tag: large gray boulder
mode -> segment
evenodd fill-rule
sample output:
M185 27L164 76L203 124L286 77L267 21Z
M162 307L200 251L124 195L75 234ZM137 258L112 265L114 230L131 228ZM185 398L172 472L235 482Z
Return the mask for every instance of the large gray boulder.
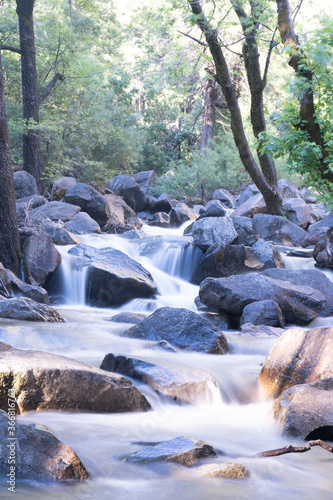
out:
M321 231L326 231L331 228L333 227L333 213L331 213L325 217L321 220L315 223L310 225L308 229L309 233L311 233Z
M267 210L265 202L261 193L258 193L250 198L242 204L238 204L234 212L234 216L239 216L252 217L256 214L266 214Z
M103 226L107 221L110 215L108 206L103 196L90 185L82 183L78 183L67 191L64 197L65 202L78 206L101 226Z
M157 213L158 212L162 212L169 213L172 209L172 201L170 197L167 193L162 193L155 201L153 207L153 212Z
M203 210L200 211L200 214L199 219L201 219L205 217L223 217L227 215L230 210L221 201L217 200L211 200L206 203L206 204Z
M135 174L134 175L134 179L142 191L146 194L147 194L150 187L154 186L155 183L157 179L157 175L155 171L154 170L150 170L148 171L141 171Z
M79 240L71 233L66 229L65 229L64 225L61 221L57 222L51 221L45 221L39 225L39 229L44 232L50 235L52 240L55 245L67 245L78 244Z
M15 387L17 409L18 413L37 410L69 410L104 413L148 410L150 406L146 399L130 380L117 374L108 374L104 371L84 363L46 352L16 349L6 343L0 343L0 409L8 409L8 391Z
M30 480L54 480L58 481L87 479L90 476L81 461L72 448L58 440L52 433L33 424L27 425L22 424L17 421L15 423L15 438L11 440L8 430L9 422L12 422L13 410L8 409L8 414L4 411L0 409L0 474L6 475L6 486L9 491L15 492L17 478L26 478Z
M16 201L16 212L19 226L22 226L28 223L29 215L29 211L42 206L48 203L45 197L40 195L31 195L20 199Z
M64 321L57 311L52 307L44 303L37 302L27 297L14 297L9 299L0 300L0 317L3 318L13 319L23 321L32 321L55 322L62 322Z
M295 224L305 229L311 224L315 223L319 217L316 217L316 214L313 208L305 202L302 198L298 197L299 198L288 198L286 201L285 199L283 204L286 218Z
M256 185L254 184L249 185L244 191L241 192L238 198L236 206L238 207L254 196L258 194L260 194L260 192Z
M181 465L190 466L197 462L199 458L215 457L216 453L213 447L207 442L194 438L181 436L160 443L156 445L143 448L132 454L127 457L126 461L136 464L148 464L154 462L173 462L181 464Z
M172 209L170 213L170 217L172 225L176 227L178 227L184 223L190 221L194 221L196 220L198 216L195 211L190 208L186 203L182 202L178 202Z
M80 235L85 234L96 233L100 233L101 231L99 224L93 219L85 212L79 212L68 222L63 227L73 234L78 234Z
M248 246L252 246L256 242L258 238L255 234L253 230L252 223L252 219L249 217L237 216L231 215L233 223L235 229L238 235L238 243L242 245Z
M185 349L200 352L205 352L213 354L225 354L228 350L228 344L223 332L216 327L208 320L204 317L192 311L182 308L163 307L157 310L147 318L123 333L124 337L136 338L156 341L165 340L175 347L181 349Z
M16 194L16 198L19 199L29 196L38 194L38 190L35 178L30 174L25 171L18 171L13 174L14 187Z
M129 257L121 251L111 248L96 249L87 245L80 244L70 250L69 254L79 257L76 264L77 268L83 268L87 267L87 282L86 299L88 304L100 307L108 307L117 306L136 298L146 298L151 297L157 293L157 288L150 273L140 264Z
M317 243L314 248L313 257L316 262L316 266L322 268L333 268L333 226L327 232L325 237Z
M282 256L276 247L276 246L267 241L262 240L258 240L252 247L255 254L265 266L265 269L276 268L284 268L284 260Z
M309 330L294 328L286 331L277 341L270 351L263 364L259 377L259 381L262 391L266 398L278 398L285 391L295 385L313 382L320 379L333 377L333 359L332 354L333 332L333 328L320 328Z
M244 324L249 323L253 325L265 325L275 327L284 327L285 323L285 319L281 310L278 304L271 300L264 300L251 303L244 307L240 321L241 326Z
M228 191L225 189L221 188L216 190L215 190L212 195L212 199L221 201L224 205L231 209L235 208L234 207L234 200L232 194Z
M278 186L280 190L281 194L284 199L301 198L300 190L298 189L296 185L289 180L287 179L280 179L278 182Z
M306 231L290 221L282 217L268 214L255 214L252 223L254 232L262 238L278 244L294 246L300 246L303 240L307 234Z
M110 353L105 356L100 368L104 370L123 374L129 377L137 379L150 386L161 395L183 403L190 403L194 404L200 402L209 401L212 395L212 388L216 389L217 385L215 380L209 373L199 370L177 367L179 368L169 368L158 365L137 359L118 355L117 356Z
M37 302L42 303L49 305L50 303L47 291L43 288L39 286L30 285L25 283L16 276L13 272L6 268L6 273L10 281L12 290L15 295L23 296L31 299Z
M76 179L72 177L60 177L62 178L55 179L52 185L52 187L50 199L53 201L59 201L65 196L66 192L76 184Z
M48 220L55 221L55 222L59 221L66 222L73 218L80 210L80 206L74 205L68 203L53 201L39 207L29 211L28 215L29 217L29 225L34 226L38 226Z
M126 175L119 175L106 182L106 188L113 192L115 195L122 196L127 204L136 212L142 211L146 209L148 203L148 199L146 194L139 186L136 182L134 178Z
M324 306L326 299L321 293L314 289L307 286L296 286L291 283L269 277L262 274L250 273L242 275L236 275L225 278L207 278L201 283L200 288L199 295L201 302L211 310L216 312L225 313L239 321L245 306L251 303L266 300L273 300L278 304L287 322L293 324L308 324L320 314Z
M30 283L28 284L42 286L50 280L61 263L61 255L55 247L50 235L41 231L40 232L31 234L31 235L25 238L22 249L23 259L23 269L25 282Z
M230 217L209 217L201 219L195 221L192 228L193 241L195 245L204 250L206 250L216 243L220 245L225 245L229 243L236 243L238 236Z
M293 386L284 392L282 396L274 404L274 417L284 426L284 434L294 437L306 440L319 439L333 441L333 378L324 378L311 383L297 385Z

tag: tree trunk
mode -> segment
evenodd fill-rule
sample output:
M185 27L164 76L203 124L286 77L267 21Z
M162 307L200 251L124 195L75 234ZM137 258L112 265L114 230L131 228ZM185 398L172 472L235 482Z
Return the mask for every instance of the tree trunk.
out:
M16 212L16 199L13 181L13 177L11 163L7 118L5 104L1 55L0 50L0 176L1 180L0 185L0 261L5 267L10 268L13 272L17 273L19 269L20 249L20 245Z
M300 46L297 34L295 33L288 0L276 0L278 16L278 26L282 42L284 46L290 49L290 57L289 64L295 71L296 75L302 78L305 82L299 101L300 107L300 117L302 121L301 127L309 134L310 140L319 146L322 152L321 165L320 169L322 178L327 180L333 183L333 172L327 172L327 162L328 154L316 115L312 85L314 75L308 65L306 56Z
M214 126L216 118L216 114L215 101L217 97L217 92L214 86L214 82L209 78L207 85L205 94L203 120L201 141L200 148L200 152L204 151L209 141L213 135Z
M251 152L245 133L240 110L234 85L231 80L229 69L225 58L216 32L210 25L203 13L199 0L188 0L190 6L193 13L197 18L197 24L201 30L205 37L215 64L216 79L221 87L229 108L231 121L231 127L235 143L238 149L242 163L263 196L269 213L279 215L283 215L282 202L282 198L279 190L277 184L273 183L270 184L270 180L275 177L273 172L268 180L261 171L255 161ZM275 168L273 163L270 168Z
M35 0L16 0L17 7L16 11L18 16L19 22L20 49L21 55L22 88L23 106L23 117L28 125L23 137L23 169L35 177L40 192L42 193L45 187L43 177L43 165L39 130L31 122L33 121L37 126L39 122L39 101L37 93L37 77L33 19L33 12Z

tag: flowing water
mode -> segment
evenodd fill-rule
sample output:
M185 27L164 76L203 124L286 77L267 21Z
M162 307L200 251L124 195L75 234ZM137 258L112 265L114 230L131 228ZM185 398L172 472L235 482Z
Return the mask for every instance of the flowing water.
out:
M148 237L134 241L122 237L105 235L81 237L82 242L100 248L108 246L119 249L138 261L152 273L160 294L156 299L136 299L118 309L98 309L85 306L86 272L76 268L75 258L67 254L69 247L60 249L63 259L58 274L58 285L53 299L58 310L66 320L65 324L17 322L6 320L0 322L0 339L18 348L48 351L99 366L107 353L125 354L165 366L195 368L211 372L219 387L209 386L205 399L190 405L180 405L161 398L151 389L134 381L150 400L153 410L147 413L103 414L64 412L32 412L17 418L20 423L40 423L50 428L60 440L69 445L76 451L91 475L91 480L79 483L45 483L25 480L17 483L16 498L27 500L37 499L92 500L98 499L137 500L173 499L190 500L217 499L236 500L265 499L333 500L332 456L320 448L304 454L293 454L272 458L252 458L256 453L298 442L281 436L281 429L273 420L270 413L270 404L260 400L257 382L261 364L275 340L241 336L238 332L226 332L232 353L221 356L187 352L175 353L155 349L153 343L121 337L121 333L132 325L106 321L120 310L149 313L162 306L184 307L195 310L194 299L198 293L198 288L187 281L200 257L200 252L193 247L188 238L181 238L183 228L171 231L147 227ZM158 464L141 467L124 462L126 456L142 447L144 443L153 443L183 435L195 437L210 442L220 455L214 462L236 461L248 467L252 476L244 481L199 476L195 467L186 468L176 464ZM313 267L313 261L306 259L286 258L287 268ZM332 318L316 320L314 326L333 325ZM12 498L5 485L0 485L2 499Z

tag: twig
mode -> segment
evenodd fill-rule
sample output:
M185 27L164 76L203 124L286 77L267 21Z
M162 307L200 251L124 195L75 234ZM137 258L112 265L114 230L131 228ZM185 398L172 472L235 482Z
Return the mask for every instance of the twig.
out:
M194 37L193 37L187 33L185 33L179 30L177 30L179 33L195 41L199 44L205 47L209 46L205 43L199 40Z
M6 50L20 54L21 54L21 53L20 49L18 49L12 46L6 45L1 44L0 46L0 50Z
M267 457L271 457L278 456L290 453L301 453L305 452L310 451L312 446L319 446L331 453L333 453L333 448L325 442L319 439L318 440L310 441L304 446L300 447L295 447L291 445L288 445L282 448L278 449L265 451L258 454L254 456L254 458Z
M265 68L262 82L262 86L263 90L266 86L267 82L268 71L272 53L273 49L280 44L274 40L277 29L277 27L276 27L273 34L272 38L270 42L270 45L266 60Z

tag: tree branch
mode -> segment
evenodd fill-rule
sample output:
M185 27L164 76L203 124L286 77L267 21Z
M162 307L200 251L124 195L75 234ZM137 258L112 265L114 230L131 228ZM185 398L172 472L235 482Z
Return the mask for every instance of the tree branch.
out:
M39 98L39 106L50 94L52 89L56 84L59 79L61 83L62 82L63 82L65 78L62 74L58 73L56 73L56 74L53 78L49 83L47 87L43 93Z
M264 73L262 83L262 87L263 89L266 87L267 81L268 71L272 53L273 50L279 43L275 41L274 40L277 29L278 28L275 28L270 44L269 50L267 55Z
M178 30L179 33L193 40L199 44L205 47L209 47L208 46L206 43L202 42L199 40L193 37L187 33L181 32L183 31Z
M16 53L21 54L21 53L20 49L18 49L12 46L6 45L0 45L0 50L6 50Z
M305 446L299 447L295 447L291 445L288 445L282 448L273 450L265 451L254 456L254 458L267 457L271 457L278 456L290 453L301 453L305 452L310 451L312 446L320 446L328 452L333 453L333 448L325 442L319 439L320 440L309 441Z

